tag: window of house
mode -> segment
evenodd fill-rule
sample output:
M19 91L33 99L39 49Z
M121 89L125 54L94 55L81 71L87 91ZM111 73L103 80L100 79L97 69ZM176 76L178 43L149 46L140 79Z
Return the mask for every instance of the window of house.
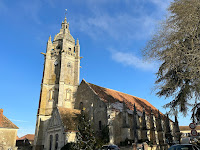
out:
M67 29L67 24L66 27Z
M53 135L50 135L49 140L50 141L49 144L49 150L52 150L53 139Z
M59 149L58 148L58 142L59 136L60 135L56 134L55 141L55 150Z
M74 54L75 52L75 46L74 48Z
M102 124L100 120L99 123L99 130L102 130Z

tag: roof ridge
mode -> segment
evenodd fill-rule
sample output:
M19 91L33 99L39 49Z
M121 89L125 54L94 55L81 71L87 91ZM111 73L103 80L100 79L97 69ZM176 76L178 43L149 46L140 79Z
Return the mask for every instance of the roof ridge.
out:
M126 93L116 90L104 87L91 83L88 83L102 88L103 88L115 91L121 93L131 96L141 99L147 101L147 100L133 95Z
M150 113L150 111L146 110L148 107L148 109L152 108L154 112L152 112L156 115L157 115L156 111L158 111L158 109L148 101L145 99L135 96L125 93L115 90L108 88L103 87L98 85L94 85L96 84L86 82L86 83L96 95L98 95L99 98L104 100L108 100L109 98L107 97L108 99L104 99L106 98L105 95L100 95L103 93L108 94L112 96L114 100L116 100L121 103L125 102L126 104L126 100L127 101L129 109L131 110L134 108L130 108L134 105L134 103L138 105L138 106L142 108L143 107L145 107L145 109L147 113ZM114 93L121 97L121 101L119 97L118 98L113 95L112 93ZM161 112L159 113L163 116L166 116ZM141 112L143 111L139 109L141 108L137 109L137 110ZM98 91L97 89L99 89L99 93Z

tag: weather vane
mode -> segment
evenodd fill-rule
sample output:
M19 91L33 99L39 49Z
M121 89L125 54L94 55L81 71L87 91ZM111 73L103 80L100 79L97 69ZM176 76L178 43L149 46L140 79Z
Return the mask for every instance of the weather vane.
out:
M67 9L65 9L65 17L67 13Z

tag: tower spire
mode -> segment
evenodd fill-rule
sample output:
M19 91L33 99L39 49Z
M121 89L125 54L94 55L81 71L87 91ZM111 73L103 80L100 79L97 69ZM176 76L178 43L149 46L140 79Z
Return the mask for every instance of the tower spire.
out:
M170 122L169 117L167 112L167 116L165 122L165 136L167 140L168 143L171 143L172 141L172 137L171 133Z
M142 120L142 124L141 133L142 139L147 140L148 140L147 134L147 130L146 119L145 109L143 106L143 111Z
M67 19L65 15L64 22L63 20L61 25L62 27L60 31L62 34L68 34L70 33L69 28L69 22L67 22ZM73 41L75 41L74 38ZM65 36L66 36L67 35L65 35ZM70 36L71 36L71 35L70 34Z
M164 144L163 135L163 131L161 117L159 110L158 111L158 116L156 120L157 124L157 128L155 129L157 129L158 139L159 145L163 145Z
M154 120L154 115L151 107L150 121L150 141L154 144L156 144L155 129Z
M49 41L51 41L51 36L50 34L48 42Z
M67 23L67 17L66 19L67 9L65 9L65 16L64 23Z
M77 37L76 43L77 47L79 45L79 41Z
M139 129L138 125L139 121L138 120L137 111L135 106L135 102L134 104L134 108L133 119L133 128L134 142L137 143L138 141L138 129Z
M180 142L181 135L178 122L177 116L175 114L175 120L174 124L175 132L175 140L179 142Z
M67 10L66 8L65 11L65 17L66 19Z
M51 36L50 34L47 44L46 54L49 55L50 55L52 49L52 45Z
M137 113L136 107L134 102L134 114L138 114Z
M64 23L67 23L67 19L65 15Z

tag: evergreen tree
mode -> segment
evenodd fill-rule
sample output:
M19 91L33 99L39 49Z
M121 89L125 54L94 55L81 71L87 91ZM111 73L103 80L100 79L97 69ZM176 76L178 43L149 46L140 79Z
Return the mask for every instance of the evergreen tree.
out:
M156 87L158 96L163 96L166 98L171 97L174 99L169 103L164 105L172 110L176 110L178 108L180 112L187 113L189 102L193 98L197 98L195 104L199 98L200 94L200 0L175 0L171 4L168 10L170 14L160 27L157 32L153 37L147 44L143 52L146 58L151 58L162 62L157 73Z
M76 150L84 149L85 150L91 150L95 149L96 139L94 135L94 130L93 132L91 121L87 118L87 114L86 116L84 112L82 109L80 116L78 118L78 131L76 135L76 139L77 139L76 143L73 145L73 149Z
M109 130L108 126L103 126L101 131L98 133L96 133L96 136L95 136L92 124L88 117L86 113L82 110L81 113L76 120L77 128L76 139L75 143L67 143L63 148L62 146L62 150L92 150L100 148L105 144L107 144L109 141Z

